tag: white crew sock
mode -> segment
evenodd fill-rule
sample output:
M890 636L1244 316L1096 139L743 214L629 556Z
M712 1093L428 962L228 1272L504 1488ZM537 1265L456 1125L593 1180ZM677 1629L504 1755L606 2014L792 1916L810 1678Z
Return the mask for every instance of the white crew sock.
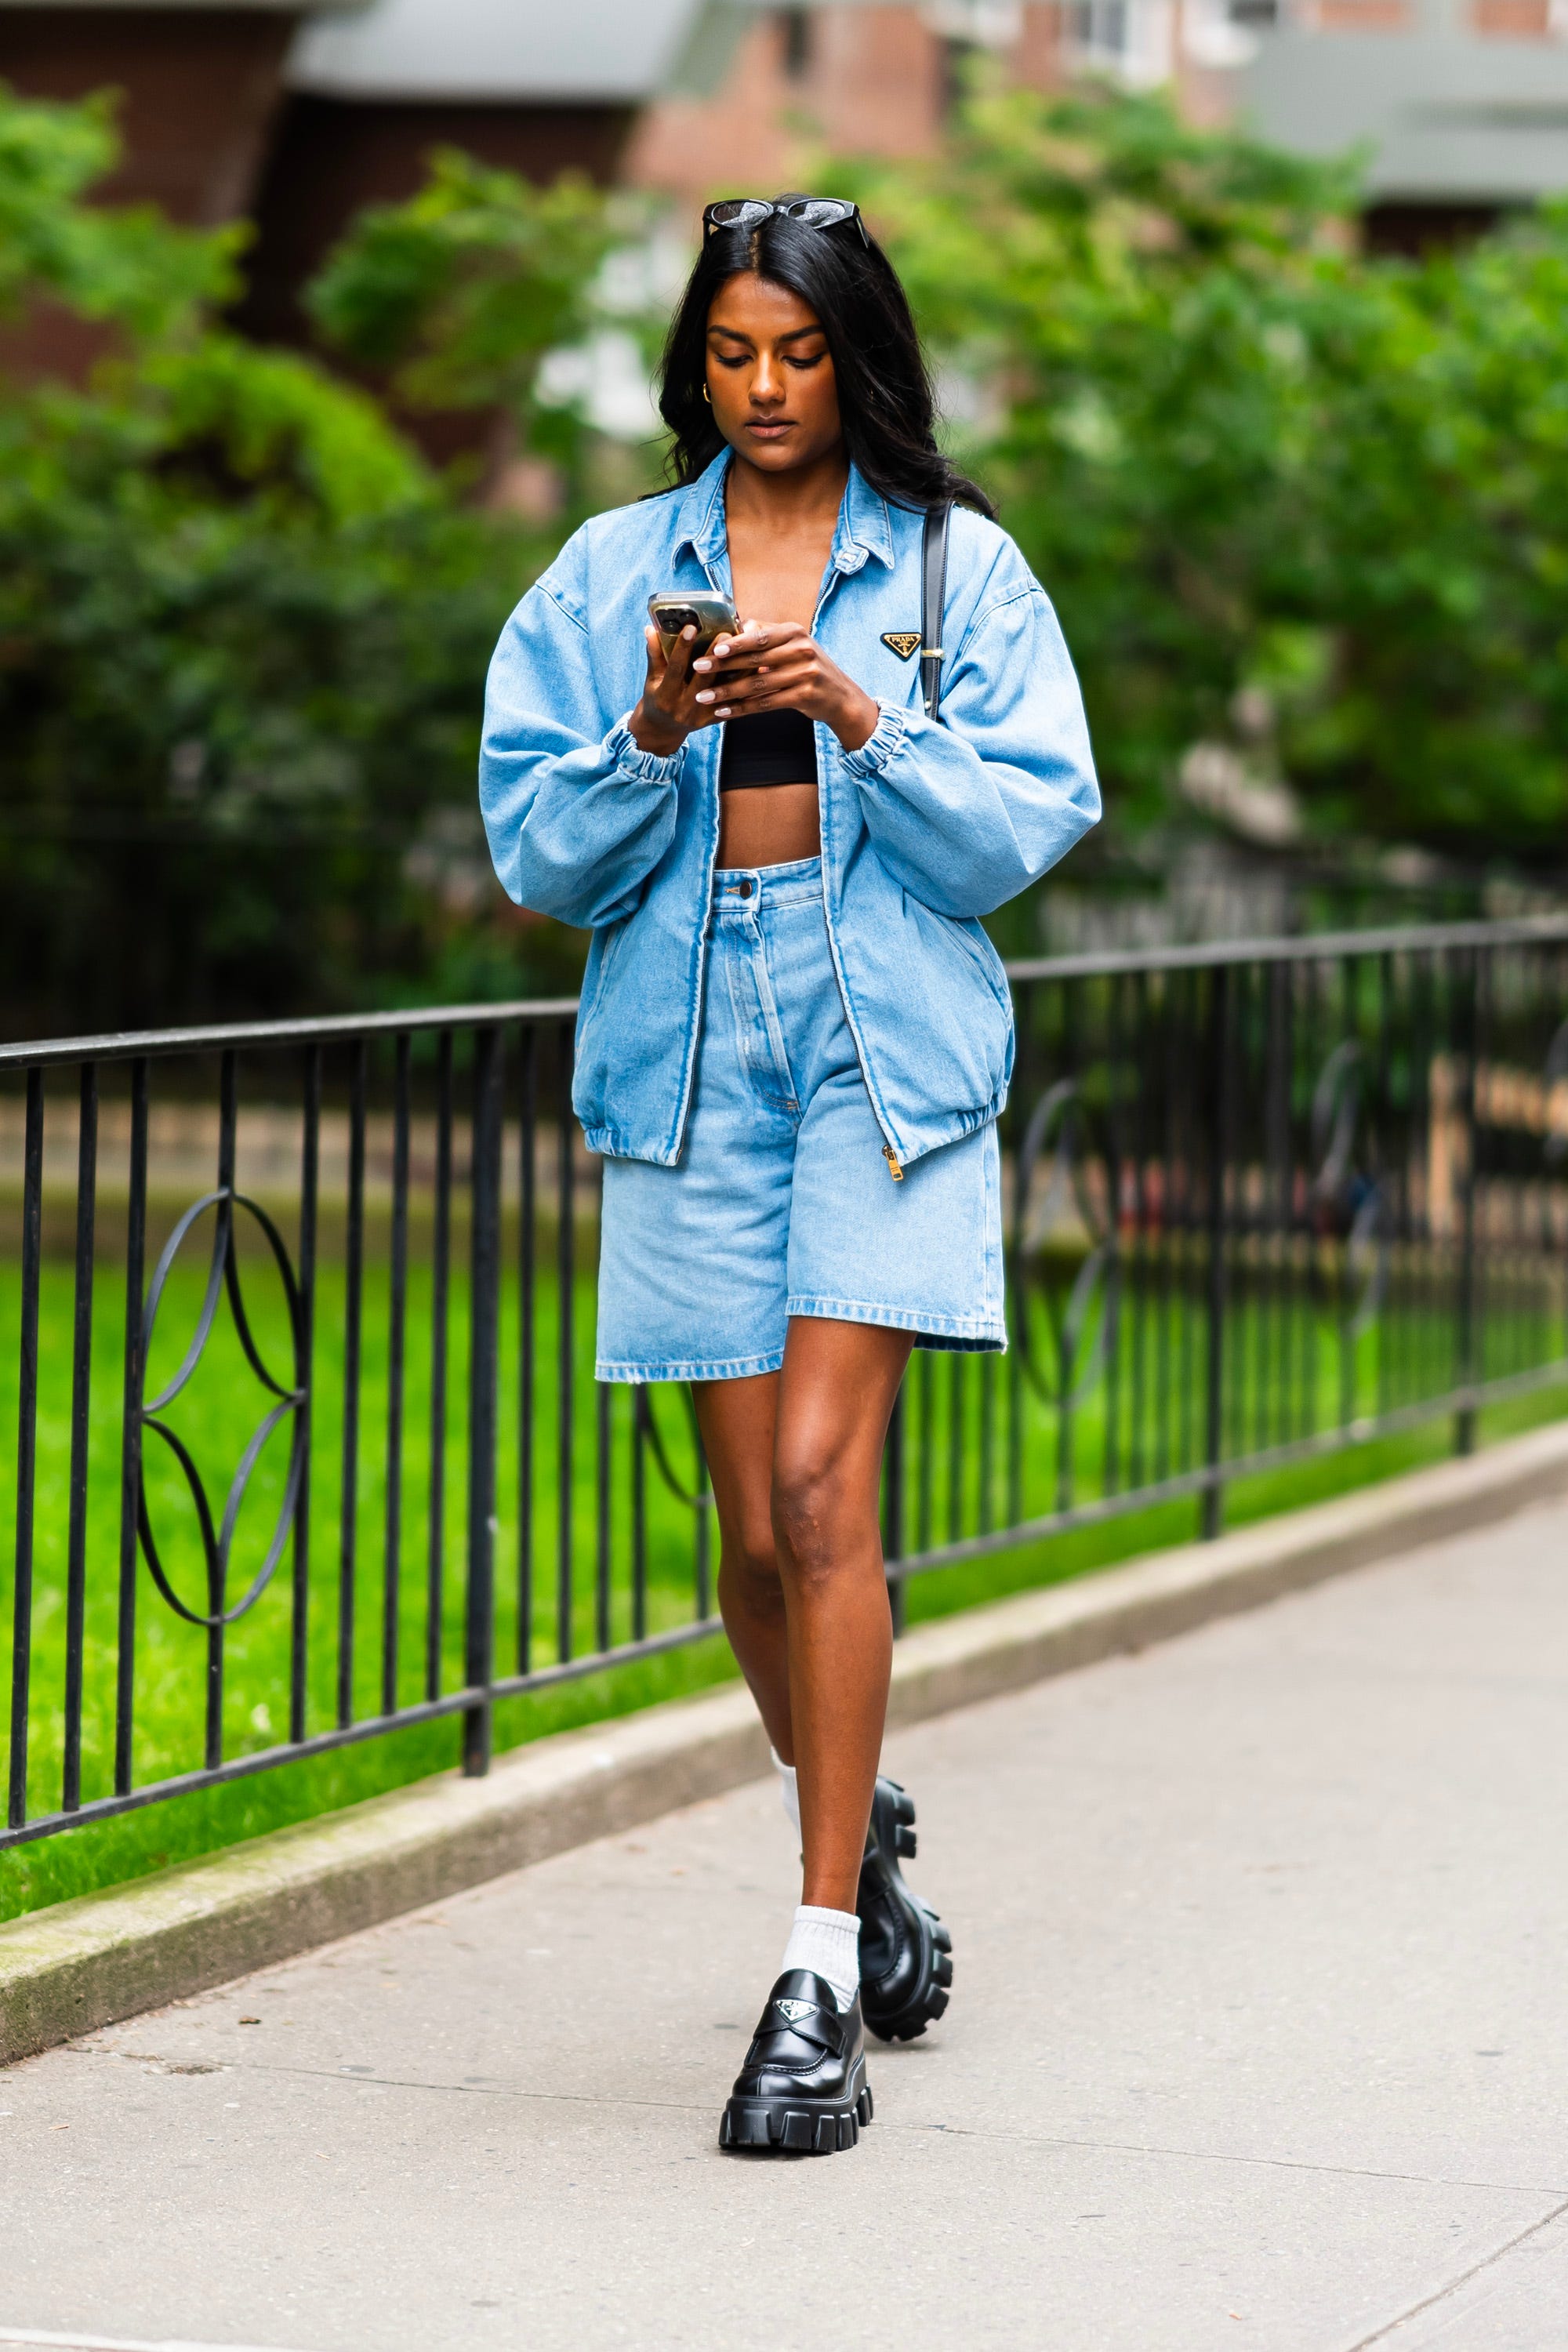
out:
M801 1822L796 1768L784 1762L774 1748L770 1748L771 1759L780 1777L782 1800L784 1808L798 1839L801 1833Z
M832 1909L802 1905L795 1909L794 1923L781 1965L781 1972L795 1969L809 1969L826 1980L833 1990L841 2013L851 2008L859 1990L858 1916Z

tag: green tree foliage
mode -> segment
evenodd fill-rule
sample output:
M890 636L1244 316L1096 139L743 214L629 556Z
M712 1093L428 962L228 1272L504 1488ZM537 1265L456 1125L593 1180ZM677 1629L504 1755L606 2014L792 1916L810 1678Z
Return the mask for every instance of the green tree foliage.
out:
M222 323L241 282L243 232L193 233L90 197L116 153L110 110L22 103L0 92L0 961L11 1033L560 985L578 950L555 927L519 924L488 879L472 801L481 677L504 613L581 511L645 486L654 451L606 458L557 359L616 331L647 351L655 311L625 243L639 224L576 181L542 190L446 153L417 196L360 219L308 298L331 362L249 346ZM1546 205L1494 238L1413 265L1359 252L1352 175L1183 124L1160 99L979 93L931 162L832 171L858 187L887 234L955 398L956 432L1059 606L1085 681L1112 823L1125 839L1164 821L1194 745L1222 746L1295 788L1310 828L1560 863L1568 798L1568 205ZM398 423L427 408L475 412L488 454L546 459L563 491L556 520L523 528L474 504L476 467L437 472Z
M1168 810L1187 748L1229 737L1238 709L1272 724L1270 751L1304 801L1310 828L1560 859L1568 801L1568 709L1561 580L1568 559L1568 207L1552 206L1474 247L1414 264L1360 253L1352 174L1182 124L1163 99L1089 95L1054 100L1018 92L973 96L940 160L863 172L859 180L947 368L979 394L958 430L1059 608L1082 672L1114 824L1131 832Z
M598 273L616 242L616 224L603 195L580 175L567 174L539 189L510 173L488 169L457 150L436 152L426 185L411 201L368 209L330 259L308 294L308 307L325 340L353 362L384 373L395 398L411 409L479 408L501 412L519 443L563 467L581 494L583 450L580 422L570 407L540 397L540 372L548 357L584 333Z
M148 212L93 206L87 198L116 152L106 110L24 104L0 95L0 303L17 320L56 313L89 333L90 370L0 376L0 945L10 1033L330 1006L454 985L468 994L557 983L576 950L549 926L520 927L489 883L472 792L484 667L502 619L555 540L480 514L426 464L374 394L303 356L256 349L223 328L220 309L236 292L238 237L179 231ZM582 328L585 295L525 241L510 248L518 346ZM328 272L338 317L370 333L365 277L391 231L384 214ZM528 375L498 324L489 332L489 376L459 331L450 364L480 399ZM434 309L405 306L399 331L417 341L431 385L447 333ZM558 207L579 224L572 264L591 275L595 246L588 196L573 189ZM552 420L560 448L583 429L569 409ZM472 316L454 289L450 315Z

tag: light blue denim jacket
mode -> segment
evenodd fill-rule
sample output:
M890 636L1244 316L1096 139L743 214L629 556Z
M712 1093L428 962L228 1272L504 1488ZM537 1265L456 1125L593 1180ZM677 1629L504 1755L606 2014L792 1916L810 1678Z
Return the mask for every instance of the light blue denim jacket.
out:
M924 715L917 659L901 659L884 635L920 630L922 516L889 504L852 468L814 625L820 644L881 707L876 731L856 752L816 724L824 910L846 1011L876 1117L899 1162L910 1161L990 1121L1004 1106L1013 1059L1013 1014L1003 965L977 919L1004 904L1055 864L1099 817L1100 801L1079 687L1053 609L1006 533L967 509L952 512L942 636L945 652L941 722ZM489 670L480 775L481 808L499 878L519 903L594 930L578 1015L574 1102L592 1150L670 1165L681 1152L701 1014L711 876L719 841L720 727L700 729L669 758L640 751L622 721L643 690L647 596L662 588L731 590L725 510L726 450L691 487L596 517L575 533L506 624Z

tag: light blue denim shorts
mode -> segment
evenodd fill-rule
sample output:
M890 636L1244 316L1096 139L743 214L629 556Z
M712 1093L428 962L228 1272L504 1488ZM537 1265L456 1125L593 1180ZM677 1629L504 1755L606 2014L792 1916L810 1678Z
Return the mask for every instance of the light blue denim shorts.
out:
M819 859L759 868L714 874L703 1025L683 1152L674 1168L619 1158L605 1160L596 1370L600 1380L640 1382L737 1378L779 1370L791 1316L897 1327L928 1348L997 1351L1005 1346L998 1142L994 1123L920 1159L893 1181L843 1008L826 926Z

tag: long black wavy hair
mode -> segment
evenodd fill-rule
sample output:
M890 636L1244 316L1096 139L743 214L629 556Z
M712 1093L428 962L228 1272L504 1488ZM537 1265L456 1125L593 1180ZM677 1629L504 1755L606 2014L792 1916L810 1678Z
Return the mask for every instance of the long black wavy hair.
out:
M755 228L720 228L707 237L671 322L659 371L659 408L673 438L666 466L672 488L695 481L725 445L705 397L709 310L722 285L737 274L754 274L794 291L819 319L832 357L847 453L872 487L896 505L918 510L955 499L993 517L995 509L984 491L953 467L936 445L931 383L904 289L885 253L850 221L824 230L775 212Z

